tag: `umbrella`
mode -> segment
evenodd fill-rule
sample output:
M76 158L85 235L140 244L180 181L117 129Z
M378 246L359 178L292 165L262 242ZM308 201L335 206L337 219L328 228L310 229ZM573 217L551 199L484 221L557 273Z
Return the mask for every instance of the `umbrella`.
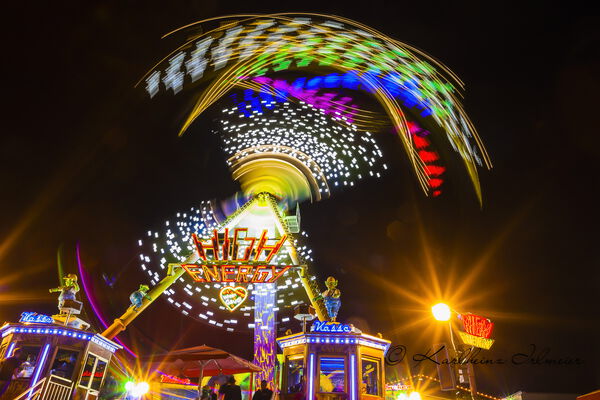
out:
M229 375L248 372L253 373L261 371L261 368L251 362L222 350L204 345L175 350L166 353L154 354L143 359L153 364L159 364L160 369L172 375L184 376L194 378L199 377L198 390L201 394L201 384L203 376L215 376L221 374Z

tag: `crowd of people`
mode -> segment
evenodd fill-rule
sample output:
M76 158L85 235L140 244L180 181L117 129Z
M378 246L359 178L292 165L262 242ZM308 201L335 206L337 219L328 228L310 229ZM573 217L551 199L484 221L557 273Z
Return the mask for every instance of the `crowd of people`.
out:
M230 376L225 384L221 385L218 391L218 396L213 387L206 385L202 388L202 393L199 400L242 400L242 394L240 386L236 384L234 376ZM273 395L273 391L268 388L268 382L262 379L260 387L252 396L252 400L272 400Z

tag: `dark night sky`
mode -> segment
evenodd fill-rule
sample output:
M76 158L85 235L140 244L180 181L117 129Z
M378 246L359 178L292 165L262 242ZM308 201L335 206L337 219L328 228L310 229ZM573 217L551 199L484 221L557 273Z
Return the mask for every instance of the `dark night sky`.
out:
M568 9L533 3L479 2L368 2L359 7L340 2L248 3L200 1L128 3L114 1L95 5L85 2L39 6L30 4L4 10L3 129L0 150L0 182L2 189L0 223L0 320L15 320L22 309L53 313L54 299L45 289L56 286L56 250L63 244L67 266L73 268L75 242L79 241L105 314L117 317L140 279L134 243L149 228L157 227L166 217L206 199L229 197L237 188L230 179L208 122L199 122L186 137L178 138L176 133L191 99L189 93L151 100L132 86L152 64L174 47L175 42L159 39L167 31L197 20L232 13L298 11L330 13L352 18L423 50L449 66L467 84L465 106L491 154L494 168L481 174L485 205L480 209L469 186L457 179L444 196L435 200L423 197L394 138L382 141L391 170L384 178L320 203L303 205L303 228L310 233L319 277L337 276L344 294L341 319L366 319L371 332L381 332L413 352L430 346L427 328L409 323L429 313L425 306L399 293L396 287L424 298L432 285L425 270L426 248L443 286L449 281L446 297L479 265L483 267L456 306L491 317L496 322L496 343L489 356L509 358L513 353L528 351L530 344L551 348L551 357L584 359L582 366L489 366L481 369L480 388L501 395L519 390L584 393L600 387L598 291L600 287L597 216L598 104L598 50L600 18L573 1ZM160 300L127 333L126 338L143 347L152 342L164 348L205 343L251 356L251 337L228 335L181 317ZM108 293L98 276L104 271L122 274L115 291Z

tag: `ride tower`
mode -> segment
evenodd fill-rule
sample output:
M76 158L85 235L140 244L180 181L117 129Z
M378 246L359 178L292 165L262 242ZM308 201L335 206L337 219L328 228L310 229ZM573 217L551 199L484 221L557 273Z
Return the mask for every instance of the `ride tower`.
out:
M185 263L180 265L195 282L207 284L220 284L219 298L223 306L231 312L233 320L235 313L254 313L254 323L248 326L254 329L254 362L264 370L256 375L256 381L266 380L270 382L274 382L274 368L276 360L276 313L279 309L276 294L279 286L288 286L295 274L299 277L311 303L321 318L327 318L323 301L319 299L315 279L308 276L307 267L299 256L297 250L299 225L297 215L284 216L276 197L270 193L264 192L256 195L231 215L218 227L214 229L210 237L201 237L192 235L198 258L195 263ZM249 304L248 300L254 300L254 305Z

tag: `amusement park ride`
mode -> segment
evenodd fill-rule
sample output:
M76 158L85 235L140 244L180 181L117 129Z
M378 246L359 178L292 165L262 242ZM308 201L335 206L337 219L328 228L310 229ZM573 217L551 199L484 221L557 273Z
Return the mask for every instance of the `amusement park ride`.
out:
M286 220L279 210L276 197L268 193L259 193L236 211L215 231L209 241L204 241L193 235L196 251L189 255L183 263L169 265L167 275L151 289L144 284L130 296L131 304L124 314L99 335L88 332L89 324L74 316L80 314L82 303L75 298L78 291L77 276L69 274L64 277L65 285L49 291L59 293L59 315L49 316L25 312L19 324L5 324L2 328L4 358L11 356L16 348L30 349L29 356L34 355L37 366L23 379L15 380L4 397L21 399L70 398L94 399L98 397L105 373L113 355L121 346L111 340L186 273L196 281L228 283L221 290L243 290L244 295L240 297L221 295L221 301L233 312L249 295L244 285L263 285L268 288L254 290L255 310L255 362L261 369L256 379L275 382L276 342L283 348L286 362L282 365L281 374L284 386L282 393L290 399L297 397L299 388L304 383L299 379L308 379L309 399L322 398L322 391L350 393L350 399L358 399L359 387L356 382L361 360L365 357L375 370L370 394L381 397L384 385L383 354L389 345L388 341L364 334L352 326L335 322L341 303L337 280L331 277L326 280L327 290L320 294L315 278L308 274L307 265L300 264L295 251L292 227L297 231L299 224L297 217ZM276 339L274 304L277 280L294 272L299 277L310 300L303 314L295 313L305 322L317 318L310 331L297 334ZM323 389L318 382L317 368L321 368L321 373L339 371L340 366L349 372L347 383L345 372L333 379L335 387ZM295 264L281 264L281 252L285 252ZM248 217L253 220L254 228L240 227ZM256 225L256 218L262 219L263 223ZM328 357L319 357L325 351ZM338 398L332 394L327 398Z
M183 134L200 114L231 91L234 105L222 110L219 132L232 178L240 183L241 192L219 210L215 203L202 202L200 207L166 222L163 233L148 231L148 237L141 241L140 266L147 281L131 294L129 308L101 333L89 332L89 324L77 317L83 304L74 298L79 289L76 275L66 275L62 287L50 290L60 292L58 315L24 314L20 322L3 325L0 357L9 359L17 348L25 349L31 366L22 376L14 379L1 399L100 399L108 364L121 346L113 340L161 295L186 315L230 332L247 327L254 330L254 362L260 369L255 381L271 381L284 400L376 400L384 398L385 376L383 358L390 341L363 333L355 327L336 321L342 300L335 277L326 279L327 290L320 291L300 226L299 202L323 200L340 188L356 186L364 178L377 177L386 169L382 152L369 130L377 130L386 124L393 126L423 192L436 198L442 193L447 161L437 149L444 145L453 150L469 175L479 202L481 198L477 166L492 167L475 129L456 98L456 87L462 85L452 72L423 53L359 23L342 18L310 14L275 14L212 19L187 26L191 33L184 44L160 62L141 79L149 95L204 86L179 134ZM281 308L296 309L296 319L303 321L303 331L276 338L277 313ZM353 92L361 92L377 100L377 111L356 105ZM280 74L293 68L295 73L309 74L288 82ZM277 376L277 343L284 353ZM305 325L316 317L309 331Z

